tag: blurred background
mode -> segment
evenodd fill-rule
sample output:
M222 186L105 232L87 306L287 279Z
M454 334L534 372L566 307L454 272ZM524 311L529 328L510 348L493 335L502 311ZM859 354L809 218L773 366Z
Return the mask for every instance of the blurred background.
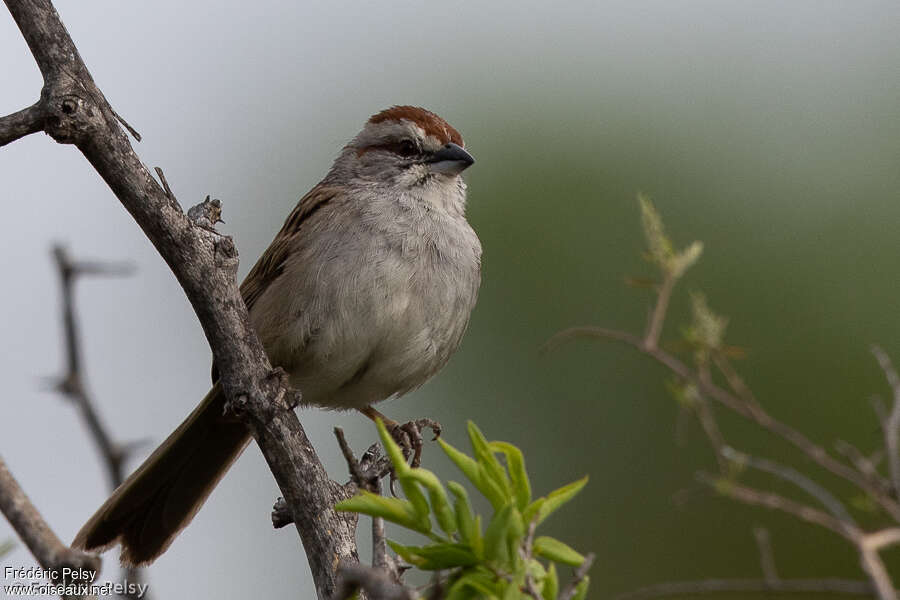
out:
M606 598L646 584L683 579L760 576L752 527L769 528L780 573L786 577L862 577L855 554L837 536L767 511L737 505L693 484L694 472L715 464L700 430L691 422L676 436L677 406L666 391L667 373L629 348L600 342L575 342L547 355L538 350L553 333L575 324L597 324L641 332L651 300L650 292L625 286L625 277L655 274L643 259L636 193L653 197L677 246L702 239L705 255L677 290L663 340L676 341L688 316L687 290L704 290L712 307L730 317L727 341L748 351L739 368L768 410L828 447L840 437L868 451L881 443L869 397L889 392L868 346L877 341L900 362L900 235L900 6L895 2L743 2L427 3L138 2L57 0L56 6L97 82L117 111L145 137L135 148L148 167L159 166L186 208L210 194L224 201L224 231L235 237L246 274L300 196L323 176L337 152L375 111L399 102L428 106L459 129L478 162L466 175L470 190L469 217L484 243L482 294L461 350L442 373L418 392L379 407L398 421L426 415L442 421L448 441L466 448L465 420L476 421L489 436L522 446L536 492L544 493L588 473L592 481L577 500L547 523L547 532L596 555L591 598ZM75 257L131 261L138 271L128 279L82 280L76 290L89 387L118 440L164 439L208 389L209 352L198 323L176 282L137 227L77 150L35 134L0 150L0 270L3 274L0 453L61 538L68 540L108 494L102 466L73 408L47 389L47 378L63 370L59 288L49 251L52 242L66 243ZM268 515L278 490L257 449L252 445L192 524L148 574L155 598L312 597L307 563L293 528L273 532ZM39 73L8 13L0 10L0 114L34 103L42 84ZM347 478L331 428L342 425L360 452L375 438L374 428L360 416L306 409L299 415L334 479ZM722 416L728 438L743 448L791 461L784 447L740 421ZM424 461L444 478L459 476L433 445ZM30 554L20 544L3 565L31 565ZM900 551L886 554L894 575L900 574ZM832 484L803 460L790 463ZM103 578L118 578L112 552ZM837 486L838 496L852 502L852 491ZM0 541L14 535L2 521Z

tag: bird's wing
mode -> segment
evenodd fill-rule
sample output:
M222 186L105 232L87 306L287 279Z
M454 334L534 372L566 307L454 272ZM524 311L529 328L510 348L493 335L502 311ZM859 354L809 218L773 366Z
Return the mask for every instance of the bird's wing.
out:
M252 310L254 304L265 291L282 273L287 259L293 246L293 238L298 235L303 235L303 227L310 216L336 196L339 192L338 188L319 184L307 193L288 216L283 226L267 249L260 257L241 285L240 290L248 310Z
M302 197L296 206L288 216L283 226L266 250L262 254L240 286L240 291L249 312L253 306L266 290L282 273L293 243L293 238L298 235L303 235L303 226L312 214L339 194L339 190L335 187L319 184ZM212 367L212 380L215 384L219 378L217 366L214 361Z

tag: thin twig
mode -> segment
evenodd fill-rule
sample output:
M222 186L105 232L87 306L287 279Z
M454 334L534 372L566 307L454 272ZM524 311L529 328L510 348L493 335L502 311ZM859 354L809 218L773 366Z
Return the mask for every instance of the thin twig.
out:
M176 199L170 187L162 169L162 168L157 166L154 169L158 176L160 180L167 198L175 203Z
M760 560L760 564L764 579L768 584L772 585L777 583L781 580L778 575L769 533L767 529L760 527L756 527L753 531L759 554Z
M870 479L873 486L883 489L887 489L890 485L887 479L882 476L877 467L879 463L883 458L883 451L878 451L871 456L867 456L855 446L844 440L839 439L834 442L835 450L846 458L861 473Z
M586 555L582 564L575 572L572 579L563 590L559 593L558 600L571 600L576 594L578 586L585 578L595 558L593 552Z
M790 514L802 520L819 525L828 529L855 543L861 534L840 520L823 511L787 498L781 495L713 477L703 472L697 472L696 477L697 481L713 488L724 496L731 498L750 505L761 506Z
M108 476L111 491L115 489L124 481L123 465L131 453L144 444L138 443L121 444L114 442L111 435L103 424L93 400L87 391L74 304L74 286L78 276L121 276L133 273L133 266L123 263L105 263L93 261L73 261L63 246L57 244L53 249L53 255L62 287L62 308L64 328L64 343L66 354L67 373L60 379L56 389L67 398L75 403L87 428L99 451ZM144 581L143 569L135 567L124 567L123 572L124 580L137 584Z
M533 546L535 533L537 525L537 518L534 518L529 524L525 538L522 545L519 550L521 557L526 565L533 559ZM535 600L542 600L541 594L537 587L533 575L530 570L526 570L525 578L524 582L525 586L525 593Z
M797 470L764 458L755 457L738 451L733 448L727 446L722 449L723 456L729 460L776 476L798 487L815 498L837 519L855 528L857 524L843 503L822 486Z
M703 394L697 394L696 410L696 414L706 435L712 445L720 470L724 470L725 464L724 458L722 451L726 444L709 402Z
M893 494L895 497L900 496L900 377L895 369L889 356L881 347L873 344L871 351L881 368L892 391L893 400L890 411L886 418L882 420L882 426Z
M78 263L72 260L64 247L57 245L53 249L53 255L61 283L64 341L67 371L59 380L57 390L76 404L89 431L99 450L105 466L111 489L114 489L123 482L123 463L127 456L123 446L114 442L97 411L95 403L86 391L85 378L82 360L81 345L75 312L74 285L77 278L81 275L123 275L131 271L122 265L94 263Z
M676 282L676 278L670 274L666 274L658 289L657 301L654 307L649 320L647 331L643 340L643 345L649 351L657 350L659 338L661 334L668 308L669 301Z
M555 334L544 346L544 350L550 350L571 339L582 337L619 341L629 344L666 367L679 377L698 386L700 391L740 415L752 420L765 429L784 439L799 449L820 466L834 474L849 481L871 496L895 521L900 521L900 504L883 490L878 488L866 477L853 468L831 457L824 448L813 442L802 433L768 414L759 404L750 404L726 390L710 382L704 383L690 367L669 353L659 348L648 349L641 338L627 332L597 327L574 327Z
M92 581L101 568L100 557L75 550L63 544L43 518L14 478L0 456L0 510L5 516L18 536L25 544L42 567L56 573L57 577L54 583L63 583L62 574L64 568L91 570L93 574Z
M140 142L142 140L142 136L117 112L113 108L112 111L117 120L126 128L136 141Z
M362 460L357 460L347 441L342 428L335 426L334 431L351 476L351 482L359 489L365 489L376 494L381 493L380 479L387 473L380 473L380 456L377 443L370 447L363 456ZM395 561L388 555L384 523L382 517L372 517L372 566L377 569L381 569L394 583L401 584L401 574Z

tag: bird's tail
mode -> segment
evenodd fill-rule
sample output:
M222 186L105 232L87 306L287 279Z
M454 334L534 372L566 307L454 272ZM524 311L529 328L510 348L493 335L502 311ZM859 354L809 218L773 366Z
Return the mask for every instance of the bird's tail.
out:
M179 532L188 525L218 482L248 444L250 437L248 430L241 423L227 420L223 415L224 399L220 386L216 384L192 413L110 497L79 531L72 546L89 551L101 551L117 543L122 545L121 562L130 565L140 565L152 562L167 549Z

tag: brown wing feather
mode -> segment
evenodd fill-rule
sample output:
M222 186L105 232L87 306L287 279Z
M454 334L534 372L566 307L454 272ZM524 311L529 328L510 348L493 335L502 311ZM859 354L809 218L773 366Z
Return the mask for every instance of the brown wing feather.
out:
M251 270L239 289L249 310L268 287L282 272L291 247L291 239L302 232L302 226L311 215L324 205L338 193L337 188L320 185L315 187L302 198L292 212L288 216L282 228Z
M242 296L249 311L273 281L281 275L288 257L294 236L302 234L303 225L312 214L327 203L339 193L338 188L319 184L302 197L287 218L283 226L269 246L260 257L240 286ZM218 379L218 373L215 362L212 367L212 380L214 384Z

